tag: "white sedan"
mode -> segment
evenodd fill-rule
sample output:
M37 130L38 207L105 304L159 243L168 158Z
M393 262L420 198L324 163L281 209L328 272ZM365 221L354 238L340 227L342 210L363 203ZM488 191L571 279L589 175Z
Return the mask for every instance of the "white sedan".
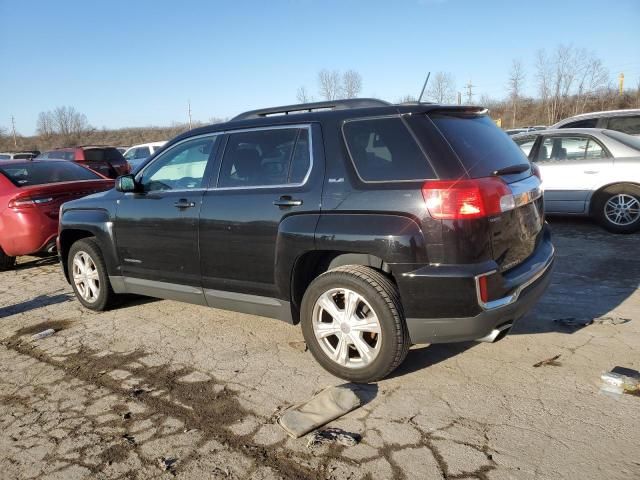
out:
M531 161L538 166L541 172L545 194L545 209L548 214L579 215L594 217L607 230L617 233L630 233L640 230L640 138L616 131L590 128L578 129L562 128L523 133L512 137Z

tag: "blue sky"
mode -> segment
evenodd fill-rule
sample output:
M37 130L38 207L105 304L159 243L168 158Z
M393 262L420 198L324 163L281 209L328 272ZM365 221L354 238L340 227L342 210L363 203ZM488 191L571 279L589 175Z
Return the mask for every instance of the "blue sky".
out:
M537 49L553 50L560 42L593 50L605 63L613 80L623 70L629 85L636 85L640 76L640 1L538 1L406 0L384 1L375 0L169 1L161 0L57 1L0 0L0 126L9 127L11 114L15 116L17 130L26 136L34 132L38 112L69 104L87 115L89 122L96 127L163 125L187 120L187 99L191 100L194 119L205 121L212 117L227 117L248 109L296 102L296 89L303 84L317 97L317 72L322 69L357 69L363 77L363 96L374 96L394 101L407 94L418 95L427 70L452 72L459 91L470 78L478 95L485 93L495 98L504 97L511 59L520 58L526 67L526 90L535 93L533 60Z

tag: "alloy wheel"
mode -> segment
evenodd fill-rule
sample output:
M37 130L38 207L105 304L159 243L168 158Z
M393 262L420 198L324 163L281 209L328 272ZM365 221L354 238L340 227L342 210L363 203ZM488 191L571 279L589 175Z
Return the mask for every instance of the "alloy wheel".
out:
M375 312L363 296L351 290L343 288L335 288L325 292L316 300L313 310L312 319L313 331L318 342L325 354L334 362L342 367L353 368L362 368L371 364L379 353L382 339L380 322Z
M73 261L73 280L77 290L80 295L86 302L91 303L97 301L100 293L100 283L98 271L94 261L89 254L83 251L78 251L75 255Z
M613 196L605 203L604 210L605 216L613 225L624 226L630 225L640 219L640 200L633 196L628 194L621 193Z

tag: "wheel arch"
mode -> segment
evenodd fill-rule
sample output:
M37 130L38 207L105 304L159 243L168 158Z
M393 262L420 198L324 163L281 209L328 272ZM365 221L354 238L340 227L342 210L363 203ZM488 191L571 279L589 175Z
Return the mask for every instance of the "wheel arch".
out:
M593 215L596 202L600 195L602 195L607 188L629 185L634 187L640 189L640 182L628 181L613 181L601 186L592 192L588 198L587 203L587 212L589 212L589 215Z

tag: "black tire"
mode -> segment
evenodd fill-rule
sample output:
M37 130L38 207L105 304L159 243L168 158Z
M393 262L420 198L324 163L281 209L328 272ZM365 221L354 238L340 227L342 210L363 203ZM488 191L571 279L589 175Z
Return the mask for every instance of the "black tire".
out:
M9 256L5 254L3 250L0 247L0 271L4 271L9 270L13 268L16 262L16 257Z
M99 246L94 237L88 237L77 241L71 246L67 261L68 269L72 287L77 298L84 307L96 311L102 311L106 310L114 304L117 296L113 291L110 284L104 259ZM80 292L73 279L73 264L75 256L80 252L84 252L89 256L95 266L95 269L98 275L99 288L99 292L94 301L87 301Z
M410 342L398 289L394 283L382 273L371 268L357 265L349 265L336 268L317 277L310 285L304 295L301 308L301 320L303 335L310 351L318 363L333 375L349 381L363 383L377 381L387 376L403 362L409 350ZM362 296L375 312L379 320L381 333L380 338L381 343L379 352L370 364L359 368L349 368L336 363L325 353L315 335L313 328L313 311L317 300L323 293L335 288L347 288Z
M619 184L610 186L599 192L595 198L593 206L592 214L601 226L612 233L617 233L626 234L636 232L640 230L640 215L631 223L624 225L617 224L608 218L605 209L609 200L619 195L626 195L635 198L640 206L640 187L629 184Z

